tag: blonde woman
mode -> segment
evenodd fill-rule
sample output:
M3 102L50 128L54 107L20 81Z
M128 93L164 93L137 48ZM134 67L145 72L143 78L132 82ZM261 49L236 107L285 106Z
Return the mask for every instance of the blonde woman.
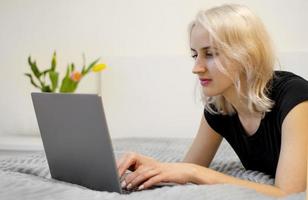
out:
M246 187L271 196L283 196L293 193L304 191L306 186L308 122L308 81L290 72L273 71L275 57L270 39L264 26L259 18L245 6L231 4L215 7L199 13L189 29L190 45L195 64L192 71L199 78L204 97L205 108L197 135L183 162L179 163L162 163L149 157L135 153L128 153L117 161L119 173L121 177L127 169L133 170L121 184L129 189L136 187L140 190L147 188L160 182L173 182L181 184L189 183L202 184L232 184ZM270 175L276 179L274 185L261 184L229 176L208 168L223 138L229 142L239 157L244 167L248 170L256 170Z

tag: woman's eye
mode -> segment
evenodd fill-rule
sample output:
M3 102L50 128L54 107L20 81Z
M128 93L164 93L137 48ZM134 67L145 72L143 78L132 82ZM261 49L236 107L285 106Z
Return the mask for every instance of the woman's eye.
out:
M208 58L213 58L214 56L218 56L218 53L215 53L215 54L211 52L207 52L204 54L206 59L207 58L210 59ZM196 59L198 55L196 54L190 56L194 59Z
M212 58L214 55L214 53L210 52L206 52L205 55L207 58ZM215 55L217 55L216 53Z
M197 58L197 55L191 55L192 58L195 59Z
M205 55L207 58L213 58L214 56L218 56L218 53L207 52Z

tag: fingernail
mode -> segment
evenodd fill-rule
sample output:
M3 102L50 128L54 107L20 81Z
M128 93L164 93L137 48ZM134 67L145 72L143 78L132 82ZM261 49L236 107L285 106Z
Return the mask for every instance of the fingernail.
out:
M144 185L142 185L138 187L138 190L140 190L144 189Z
M126 185L126 183L124 179L121 184L121 186L123 189Z
M131 182L129 185L128 183L127 189L131 189L132 185Z

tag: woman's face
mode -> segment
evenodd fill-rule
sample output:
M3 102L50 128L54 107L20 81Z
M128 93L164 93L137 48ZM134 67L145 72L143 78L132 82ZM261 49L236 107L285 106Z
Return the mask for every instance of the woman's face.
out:
M191 33L190 44L192 56L195 60L195 64L192 71L194 74L198 75L199 80L204 92L205 96L210 96L223 95L229 91L234 89L234 84L230 77L223 73L219 70L216 63L215 64L215 59L219 59L220 63L224 64L223 60L219 53L215 47L210 45L209 35L207 31L200 25L196 24L193 28Z

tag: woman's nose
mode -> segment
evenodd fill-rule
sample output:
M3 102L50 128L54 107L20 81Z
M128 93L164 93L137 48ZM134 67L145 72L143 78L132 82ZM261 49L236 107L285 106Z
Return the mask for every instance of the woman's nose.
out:
M207 66L206 68L205 64L199 63L195 63L195 64L192 70L192 73L196 74L203 73L207 71Z

